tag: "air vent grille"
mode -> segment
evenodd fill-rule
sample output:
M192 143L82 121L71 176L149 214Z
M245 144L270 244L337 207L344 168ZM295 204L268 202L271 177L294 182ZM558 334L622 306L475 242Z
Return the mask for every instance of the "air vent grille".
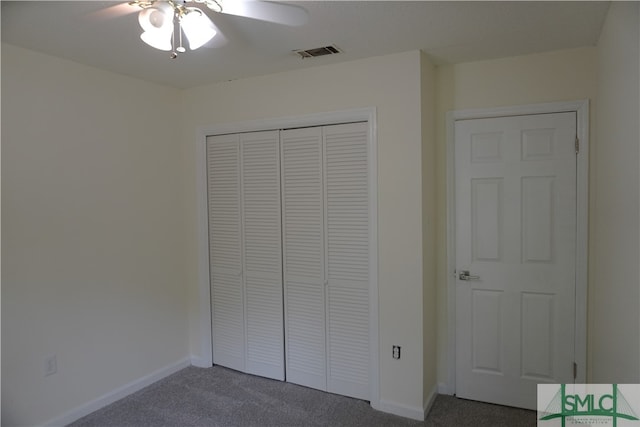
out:
M343 52L339 48L334 45L327 46L305 50L295 50L294 52L302 58L309 58L337 54Z

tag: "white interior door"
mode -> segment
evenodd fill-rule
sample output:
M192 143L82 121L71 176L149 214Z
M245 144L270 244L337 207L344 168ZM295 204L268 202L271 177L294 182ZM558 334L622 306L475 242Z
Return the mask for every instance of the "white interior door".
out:
M456 394L460 397L525 408L535 409L537 383L567 383L573 381L575 317L576 227L576 113L561 113L455 121L456 281Z

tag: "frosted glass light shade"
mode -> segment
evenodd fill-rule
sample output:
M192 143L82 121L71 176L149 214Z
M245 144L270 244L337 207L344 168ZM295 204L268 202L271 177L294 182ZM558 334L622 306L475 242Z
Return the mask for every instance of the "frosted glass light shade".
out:
M140 37L144 42L153 47L160 50L167 51L172 50L171 37L172 31L167 32L165 31L152 30L143 32Z
M153 5L142 10L138 16L139 23L145 31L170 31L173 27L173 9L171 5L165 2L158 2Z
M157 49L167 51L172 50L171 38L174 27L173 17L174 13L173 8L169 3L158 1L152 6L142 10L138 16L139 23L145 31L140 36L143 41L149 45Z
M217 34L213 24L206 14L205 14L198 9L190 8L190 12L183 16L181 22L182 27L189 42L190 49L193 50L197 49L209 41Z

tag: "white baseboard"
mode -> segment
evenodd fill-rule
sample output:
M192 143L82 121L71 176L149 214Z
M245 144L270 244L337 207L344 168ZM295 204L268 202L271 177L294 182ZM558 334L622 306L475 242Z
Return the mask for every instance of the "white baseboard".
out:
M425 421L424 420L425 413L424 408L418 407L414 407L396 403L388 401L381 399L379 403L375 409L396 415L421 421Z
M433 388L431 391L428 396L427 396L423 405L424 409L423 410L423 419L426 419L428 414L430 411L433 405L438 394L438 388L435 384Z
M151 373L114 390L98 398L86 403L67 412L44 423L43 425L52 427L65 426L87 415L112 403L129 395L182 369L191 365L191 359L187 357L179 361Z

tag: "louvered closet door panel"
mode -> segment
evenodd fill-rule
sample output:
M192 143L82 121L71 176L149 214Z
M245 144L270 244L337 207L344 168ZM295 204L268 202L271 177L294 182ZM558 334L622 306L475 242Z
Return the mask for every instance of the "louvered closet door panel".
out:
M240 169L239 137L236 135L207 137L207 156L210 262L210 274L212 309L213 363L244 371L245 342L244 329L244 301L242 281Z
M369 248L368 139L366 122L324 127L326 212L326 270L328 285L327 307L328 319L327 325L328 363L328 391L363 399L369 399Z
M282 131L281 136L283 239L284 251L283 261L284 273L286 358L287 381L319 389L326 391L325 305L323 227L322 135L320 127Z
M244 258L244 270L246 301L246 372L284 381L284 342L282 274L280 176L279 131L270 131L241 134L242 195Z

